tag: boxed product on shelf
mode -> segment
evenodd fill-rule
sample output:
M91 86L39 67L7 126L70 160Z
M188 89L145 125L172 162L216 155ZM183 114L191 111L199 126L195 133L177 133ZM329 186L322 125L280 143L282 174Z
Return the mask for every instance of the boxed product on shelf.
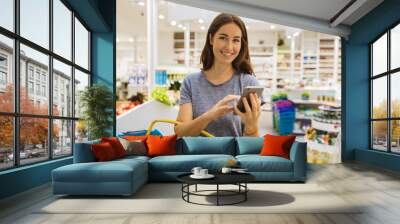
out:
M295 115L295 110L294 105L291 101L283 99L284 100L281 100L273 101L273 115L274 125L275 129L279 132L280 135L285 135L292 134L294 129Z

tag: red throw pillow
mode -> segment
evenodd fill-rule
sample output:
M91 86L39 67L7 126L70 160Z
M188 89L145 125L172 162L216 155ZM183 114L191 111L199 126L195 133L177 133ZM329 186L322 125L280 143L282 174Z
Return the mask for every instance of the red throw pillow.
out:
M148 149L148 156L155 157L153 156L170 155L175 155L176 153L176 145L177 135L170 136L166 136L148 135L146 141Z
M115 154L117 157L118 158L124 157L126 156L126 152L124 148L118 139L119 138L113 137L103 137L101 140L101 142L106 142L110 143L110 144L115 152Z
M295 140L296 136L292 135L288 136L275 136L267 134L264 137L264 141L262 151L261 149L260 155L265 156L280 156L289 159L290 157L290 149L292 145Z
M107 161L112 160L117 158L117 157L113 148L111 144L107 142L103 142L98 144L93 144L91 145L91 149L97 161Z

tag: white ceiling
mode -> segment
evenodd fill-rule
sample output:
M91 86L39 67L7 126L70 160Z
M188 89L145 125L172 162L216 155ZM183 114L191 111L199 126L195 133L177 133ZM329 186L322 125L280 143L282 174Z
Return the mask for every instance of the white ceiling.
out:
M249 27L249 31L256 30L265 30L272 25L278 30L289 30L295 28L336 35L345 37L349 35L351 25L382 2L384 0L357 0L363 3L336 27L331 27L329 21L344 7L352 0L170 0L166 1L162 0L158 0L157 3L159 13L165 15L165 20L158 19L158 29L161 31L169 30L176 31L183 31L176 26L171 26L170 23L173 19L178 23L189 22L191 31L201 31L200 26L207 27L216 14L220 12L226 12L235 14L241 16ZM129 39L136 36L136 41L146 41L146 5L141 6L137 3L140 1L146 3L146 0L117 0L117 35L118 39L129 44ZM198 17L204 20L204 24L199 24L197 21Z
M208 10L204 10L188 6L160 0L158 3L158 12L166 17L164 20L158 19L158 29L161 31L182 31L177 25L186 22L189 22L191 31L202 32L201 26L203 26L207 29L212 20L219 12L216 12ZM117 34L118 40L122 40L119 45L122 47L121 42L125 42L128 44L130 38L137 38L136 41L146 41L146 6L137 5L140 0L117 0ZM249 31L266 31L272 26L275 30L282 31L293 30L293 28L276 24L266 22L247 18L242 18L247 26ZM171 26L170 23L172 20L178 22L176 26ZM204 20L203 24L198 23L198 19Z
M299 1L287 0L250 0L252 1L244 0L223 0L229 2L233 2L247 5L251 5L257 7L267 8L289 13L328 21L332 18L343 8L352 0L303 0ZM347 25L351 25L355 22L361 17L367 13L383 1L384 0L367 0L363 6L352 15L345 20L342 24Z
M308 30L347 37L350 33L350 26L382 2L384 0L355 0L353 6L354 10L349 10L351 13L347 16L336 26L330 25L330 20L343 8L351 1L349 0L200 0L168 0L177 3L205 9L231 13L241 16L287 26L299 28Z
M300 0L302 1L296 0L253 0L249 1L243 0L224 0L228 2L232 2L249 5L257 7L272 9L276 10L309 17L326 20L328 21L348 3L351 1L349 0ZM350 23L346 25L351 25Z

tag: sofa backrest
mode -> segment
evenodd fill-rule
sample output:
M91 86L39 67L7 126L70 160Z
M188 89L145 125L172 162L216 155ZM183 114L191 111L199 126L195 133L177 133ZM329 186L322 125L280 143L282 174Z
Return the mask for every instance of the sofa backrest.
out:
M201 154L218 154L235 155L235 141L234 137L217 137L213 138L203 137L182 137L177 143L177 154L186 154L190 155Z
M92 151L91 150L91 145L100 143L100 140L95 140L91 141L83 142L79 143L75 143L74 148L73 159L73 163L80 163L91 162L95 162L96 160Z
M237 137L235 138L236 142L236 155L251 154L258 154L260 153L263 146L264 138L262 137Z

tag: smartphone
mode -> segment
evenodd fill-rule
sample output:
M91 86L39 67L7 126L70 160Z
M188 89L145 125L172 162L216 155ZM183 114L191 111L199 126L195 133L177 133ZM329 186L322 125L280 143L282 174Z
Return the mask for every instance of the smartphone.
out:
M261 99L264 88L263 86L246 86L239 101L237 105L237 107L240 111L244 113L245 112L245 108L243 103L243 99L245 96L251 108L251 104L250 93L256 93L259 98Z

